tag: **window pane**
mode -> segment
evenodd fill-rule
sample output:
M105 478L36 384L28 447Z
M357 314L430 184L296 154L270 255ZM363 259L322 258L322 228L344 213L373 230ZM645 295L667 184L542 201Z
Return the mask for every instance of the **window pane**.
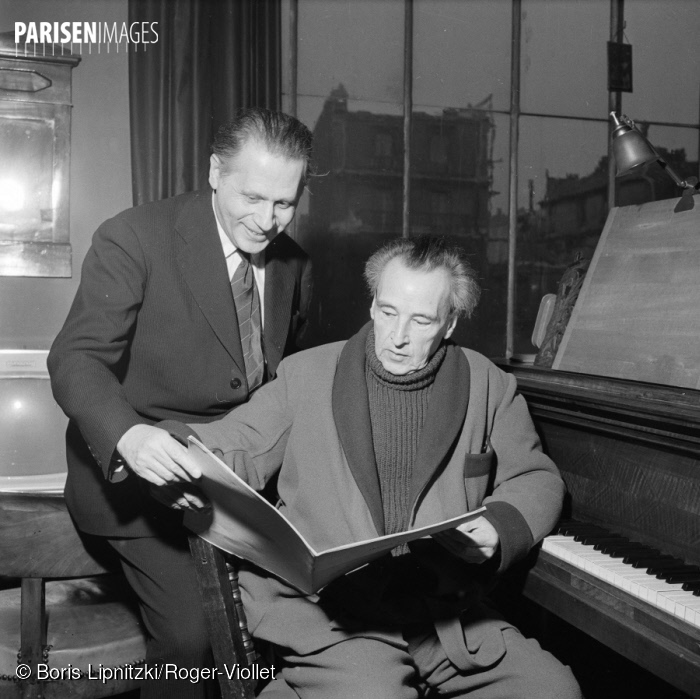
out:
M636 0L624 4L626 39L633 45L633 94L623 93L623 109L633 120L642 119L689 124L698 124L700 59L700 4L695 0Z
M300 95L325 97L342 85L351 100L365 100L379 102L401 103L403 99L403 48L404 4L401 0L299 0L298 26L298 90Z
M556 293L558 283L567 267L580 255L591 258L607 217L607 125L603 123L549 118L521 118L520 133L515 327L515 353L531 354L536 352L530 341L541 298L548 293Z
M510 0L414 0L413 118L411 154L411 234L443 235L464 248L470 256L483 288L482 299L471 321L460 320L454 335L455 341L491 356L502 356L505 348L508 238L508 117L494 112L508 109L510 101L510 61L512 4Z
M370 299L365 289L363 277L364 264L372 252L389 239L401 235L402 210L403 147L402 140L403 120L399 106L391 113L374 103L352 102L335 92L326 99L299 97L299 116L314 132L318 176L312 178L297 215L296 237L312 258L314 266L314 292L311 324L306 342L313 345L347 338L369 320Z
M510 100L511 0L414 0L414 22L413 103L422 105L464 107L476 105L487 99L489 108L507 111Z
M418 106L413 114L411 165L410 219L412 235L426 234L444 236L465 249L478 273L485 294L471 322L460 320L454 337L456 341L490 356L503 355L505 334L505 310L508 244L508 179L507 174L508 152L508 117L483 110L427 107Z
M307 343L314 344L347 338L369 319L369 299L364 289L362 274L364 262L382 241L401 233L402 156L401 118L403 95L403 40L404 6L400 0L299 0L298 25L298 116L314 131L317 174L309 183L309 195L301 202L294 235L313 258L315 277L312 322Z
M605 118L608 104L607 79L607 44L609 33L610 0L522 0L521 110L533 113Z
M400 0L299 0L298 31L298 116L314 131L317 174L309 183L309 193L298 210L295 236L313 259L315 281L311 323L306 343L315 344L348 338L368 320L370 300L363 283L364 262L380 244L401 232L403 160L402 132L404 3Z

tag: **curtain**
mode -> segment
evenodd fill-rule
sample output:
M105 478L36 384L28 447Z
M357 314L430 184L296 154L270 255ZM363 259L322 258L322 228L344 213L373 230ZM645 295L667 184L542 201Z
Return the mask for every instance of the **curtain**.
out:
M210 145L217 128L239 109L256 106L279 109L281 104L280 57L280 0L129 0L129 22L159 23L154 28L158 35L157 43L137 46L129 55L129 87L133 200L136 205L205 187L208 179Z

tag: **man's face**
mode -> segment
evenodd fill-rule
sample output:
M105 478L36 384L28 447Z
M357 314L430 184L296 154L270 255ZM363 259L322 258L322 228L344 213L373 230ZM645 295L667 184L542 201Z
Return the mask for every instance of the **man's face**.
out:
M215 154L211 155L209 183L215 191L214 198L215 211L222 227L235 246L245 252L253 254L260 252L292 221L302 189L301 182L305 163L300 159L290 159L270 153L266 146L250 138L238 154L224 160Z
M457 315L449 313L450 279L448 272L443 269L436 269L429 272L409 269L396 257L388 263L382 272L370 312L374 325L376 355L385 369L395 375L405 375L425 367L443 339L450 336L456 324Z

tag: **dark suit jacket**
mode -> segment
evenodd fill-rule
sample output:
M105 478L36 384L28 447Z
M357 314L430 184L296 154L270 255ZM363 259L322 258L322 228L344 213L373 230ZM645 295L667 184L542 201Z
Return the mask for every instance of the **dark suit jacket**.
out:
M207 422L249 398L234 303L211 202L211 191L200 191L130 209L105 222L97 231L83 265L81 283L64 326L54 342L48 360L55 399L70 419L67 437L68 477L66 487L66 503L81 529L89 533L111 536L157 535L178 526L179 514L156 503L148 494L145 482L125 470L113 474L116 442L132 425L170 419L191 422ZM306 255L286 234L279 234L266 249L264 343L269 377L273 377L283 355L293 350L297 334L305 320L311 287L310 264Z

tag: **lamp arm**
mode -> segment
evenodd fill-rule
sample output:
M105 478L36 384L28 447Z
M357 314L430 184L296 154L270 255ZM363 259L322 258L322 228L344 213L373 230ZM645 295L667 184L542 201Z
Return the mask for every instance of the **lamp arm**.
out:
M689 181L681 179L675 171L670 167L666 161L659 157L657 162L667 173L673 180L677 186L684 189L693 188L698 189L700 186L698 183L693 183Z

